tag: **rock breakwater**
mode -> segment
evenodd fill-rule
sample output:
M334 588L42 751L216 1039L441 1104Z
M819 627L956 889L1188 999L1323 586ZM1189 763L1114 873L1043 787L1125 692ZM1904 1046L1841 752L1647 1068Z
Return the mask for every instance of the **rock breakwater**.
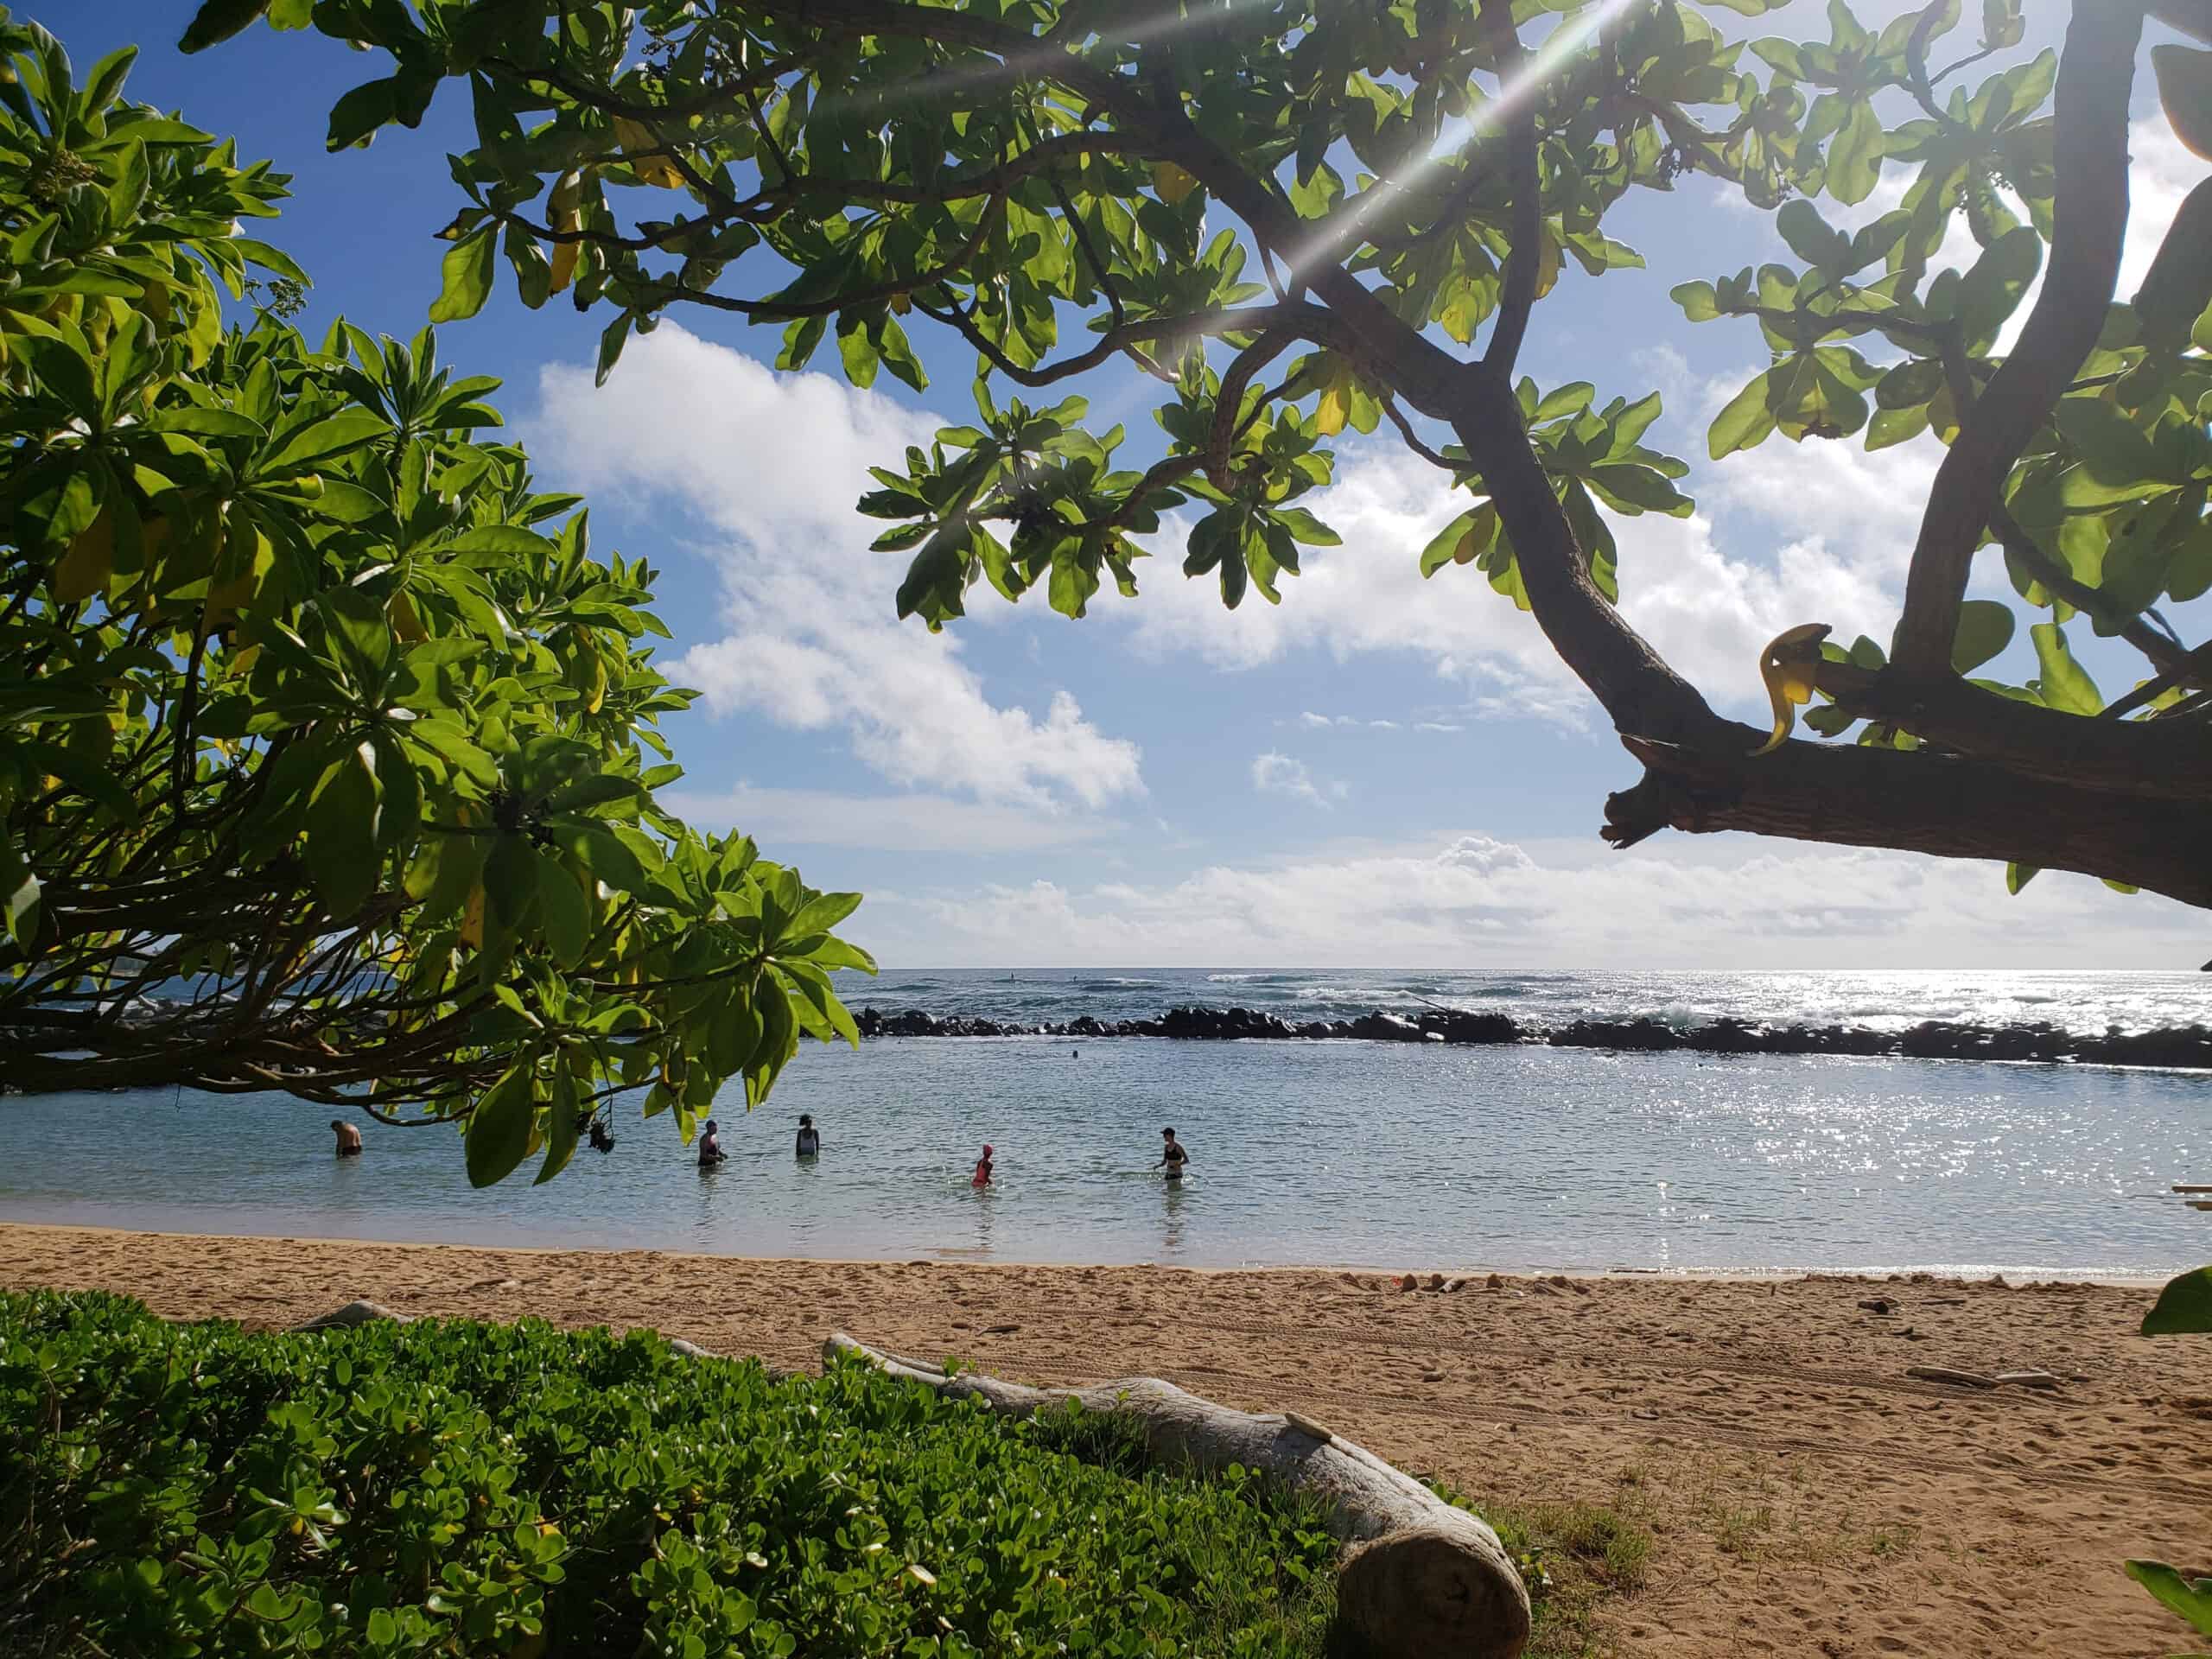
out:
M1068 1021L1028 1024L965 1015L935 1016L917 1009L887 1014L868 1007L855 1020L863 1037L1050 1037L1075 1040L1139 1037L1194 1040L1356 1040L1471 1046L1541 1045L1631 1052L1692 1052L1721 1055L1819 1055L2126 1065L2212 1070L2212 1030L2202 1025L2129 1033L2113 1027L2101 1035L2072 1032L2048 1022L1998 1027L1932 1020L1895 1031L1833 1025L1767 1025L1726 1018L1700 1025L1679 1025L1647 1017L1617 1020L1580 1019L1550 1029L1523 1025L1506 1014L1436 1009L1411 1017L1376 1010L1356 1019L1295 1022L1253 1008L1185 1006L1155 1018L1108 1020L1088 1015Z

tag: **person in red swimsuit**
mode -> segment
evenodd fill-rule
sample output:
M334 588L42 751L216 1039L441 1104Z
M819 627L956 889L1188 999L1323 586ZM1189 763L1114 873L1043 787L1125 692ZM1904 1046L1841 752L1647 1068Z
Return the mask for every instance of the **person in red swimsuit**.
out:
M993 1147L987 1143L983 1147L982 1157L976 1161L971 1183L972 1187L979 1190L990 1186L993 1177Z

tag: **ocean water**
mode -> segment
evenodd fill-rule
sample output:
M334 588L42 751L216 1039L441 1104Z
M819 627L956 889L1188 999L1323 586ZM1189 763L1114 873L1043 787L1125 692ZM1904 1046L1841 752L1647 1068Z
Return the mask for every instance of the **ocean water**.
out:
M1349 1266L1396 1269L1926 1270L2155 1276L2212 1259L2212 1219L2171 1197L2174 1181L2212 1181L2212 1077L2147 1071L1819 1058L1614 1055L1561 1048L1014 1038L879 1039L855 1052L807 1046L762 1113L721 1112L728 1164L702 1173L665 1118L646 1123L618 1110L613 1154L584 1152L555 1183L468 1189L453 1129L364 1125L368 1155L341 1163L330 1156L329 1110L279 1096L222 1097L179 1090L0 1099L0 1218L153 1229L822 1257ZM1554 1024L1585 1013L1908 1024L1921 1019L2046 1020L2081 1029L2181 1024L2200 1018L2202 981L2173 975L1759 976L1019 974L888 974L851 1001L1031 1020L1150 1014L1192 1000L1333 1018L1426 999ZM1149 1169L1169 1122L1192 1152L1192 1178L1167 1185ZM791 1133L802 1110L823 1129L822 1158L796 1161ZM983 1141L996 1147L999 1185L977 1195L967 1175Z

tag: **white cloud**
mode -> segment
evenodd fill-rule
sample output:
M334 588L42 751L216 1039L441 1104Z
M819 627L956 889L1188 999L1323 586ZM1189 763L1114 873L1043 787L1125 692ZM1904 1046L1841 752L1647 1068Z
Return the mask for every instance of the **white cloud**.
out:
M2046 874L2016 899L2007 899L1997 867L1867 851L1679 836L1617 855L1590 840L1523 846L1471 834L1442 844L1306 855L1271 863L1209 866L1177 880L1077 887L1047 880L904 895L863 911L864 933L885 960L919 965L1279 965L1287 962L1379 967L1677 969L1937 966L2013 966L2034 959L2171 968L2201 944L2201 913L2164 899L2124 899L2085 879Z
M1046 849L1093 841L1111 832L1115 825L1094 817L1044 813L1010 804L957 800L935 794L865 796L804 789L741 785L713 792L678 789L663 792L663 801L674 814L698 828L741 830L779 849L817 845L908 852L988 854Z
M1327 809L1332 799L1344 799L1350 791L1343 783L1321 784L1302 760L1272 750L1255 756L1251 767L1252 785L1261 792L1286 794Z
M673 678L701 688L712 713L750 712L799 730L845 732L856 755L884 777L1048 813L1073 803L1090 809L1143 791L1137 745L1102 732L1065 691L1052 695L1042 714L995 702L954 639L893 621L889 602L904 557L864 550L878 525L856 515L852 503L868 485L866 468L927 439L938 423L817 373L779 376L743 355L667 325L632 345L605 388L594 391L588 372L563 365L542 371L538 448L563 474L592 491L676 500L714 525L726 599L723 637L691 646L671 665Z
M1402 722L1385 718L1367 718L1349 715L1330 715L1306 709L1297 717L1297 723L1306 728L1323 729L1343 728L1365 728L1370 729L1395 730L1402 728Z

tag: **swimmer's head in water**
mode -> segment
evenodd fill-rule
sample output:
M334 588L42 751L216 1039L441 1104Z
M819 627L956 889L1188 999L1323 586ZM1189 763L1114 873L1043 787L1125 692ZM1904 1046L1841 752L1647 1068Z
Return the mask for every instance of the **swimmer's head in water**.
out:
M334 1130L340 1130L343 1128L342 1120L331 1120L329 1126Z
M1176 1131L1172 1126L1162 1129L1163 1139L1172 1140L1175 1138Z
M982 1149L983 1157L988 1158L993 1156L994 1149L992 1145L985 1144Z
M801 1114L799 1120L799 1123L802 1128L810 1127L812 1123L811 1115Z
M718 1130L718 1124L716 1121L709 1119L705 1125L706 1130L711 1133Z

